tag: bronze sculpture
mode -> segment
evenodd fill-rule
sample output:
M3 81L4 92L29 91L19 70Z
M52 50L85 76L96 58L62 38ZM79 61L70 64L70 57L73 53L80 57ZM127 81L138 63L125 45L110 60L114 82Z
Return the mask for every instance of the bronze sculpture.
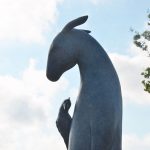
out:
M64 100L59 110L59 113L56 121L56 125L58 129L58 130L62 136L64 140L66 146L68 149L69 136L70 130L72 119L68 112L70 108L71 104L70 98L65 100Z
M121 150L122 136L122 101L121 90L119 80L117 74L113 65L107 54L99 43L90 35L89 36L90 31L86 30L81 30L73 28L84 23L85 23L89 16L83 16L72 21L68 23L60 33L56 36L51 45L48 57L47 70L47 78L52 81L57 81L64 72L70 69L77 64L78 64L80 70L81 80L81 85L79 95L77 99L72 120L70 130L69 128L68 147L69 150Z

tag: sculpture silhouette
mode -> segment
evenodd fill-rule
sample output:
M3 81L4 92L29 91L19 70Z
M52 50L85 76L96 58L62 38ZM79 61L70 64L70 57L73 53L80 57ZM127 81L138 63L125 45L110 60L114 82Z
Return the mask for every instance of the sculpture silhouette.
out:
M68 112L71 105L71 103L70 98L65 100L64 101L61 106L59 110L59 113L56 121L56 125L58 129L58 130L62 136L66 145L67 149L68 147L69 136L70 130L72 119Z
M47 70L47 78L52 81L57 81L64 72L70 69L77 64L78 64L80 70L81 80L81 85L79 95L77 99L72 120L71 127L69 135L69 140L68 149L71 150L121 150L122 128L122 101L121 90L119 80L116 72L114 68L112 63L107 54L102 47L93 37L89 35L89 31L75 29L73 28L86 22L88 16L83 16L72 21L68 23L60 33L56 36L51 45L48 57Z

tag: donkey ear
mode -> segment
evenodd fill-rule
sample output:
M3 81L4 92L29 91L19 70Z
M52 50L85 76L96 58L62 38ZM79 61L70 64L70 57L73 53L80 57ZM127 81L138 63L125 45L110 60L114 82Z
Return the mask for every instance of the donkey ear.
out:
M80 30L85 32L89 34L90 33L92 32L90 30L86 30L80 29Z
M70 22L64 27L62 31L65 32L67 32L73 29L73 28L86 22L88 18L87 14L86 16L83 16L71 21L72 22Z

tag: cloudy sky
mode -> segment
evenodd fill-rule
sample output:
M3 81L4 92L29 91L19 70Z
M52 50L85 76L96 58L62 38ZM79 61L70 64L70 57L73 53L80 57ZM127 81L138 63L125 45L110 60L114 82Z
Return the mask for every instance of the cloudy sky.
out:
M141 83L142 78L140 74L143 69L150 64L150 59L132 44L132 34L129 29L132 27L140 31L144 30L146 26L146 20L147 10L150 5L150 1L146 0L141 1L133 0L58 0L0 0L0 150L48 150L52 149L61 150L66 149L62 139L56 129L55 122L60 104L66 98L71 97L72 103L71 113L72 115L74 105L78 91L80 82L79 72L77 66L64 74L58 82L54 83L47 80L45 74L48 50L51 42L54 37L63 27L70 20L83 15L89 15L88 21L83 25L78 28L88 29L92 31L91 35L97 39L105 49L111 58L118 73L121 82L124 108L123 115L123 150L150 150L150 95L144 92Z

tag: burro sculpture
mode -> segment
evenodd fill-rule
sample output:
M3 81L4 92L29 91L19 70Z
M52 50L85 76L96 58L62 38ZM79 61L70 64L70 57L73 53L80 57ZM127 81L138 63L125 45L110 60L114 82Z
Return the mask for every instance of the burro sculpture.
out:
M119 80L117 74L111 61L107 54L102 47L89 33L90 31L78 29L73 28L86 22L88 16L83 16L72 21L67 24L60 33L56 36L51 45L48 57L47 70L47 78L52 81L57 81L61 76L64 72L70 69L77 64L79 67L81 78L81 82L80 91L76 103L74 111L73 118L70 118L68 112L71 104L69 100L65 100L61 106L57 121L57 126L61 134L66 142L65 142L69 150L121 150L122 132L122 103L121 90Z

